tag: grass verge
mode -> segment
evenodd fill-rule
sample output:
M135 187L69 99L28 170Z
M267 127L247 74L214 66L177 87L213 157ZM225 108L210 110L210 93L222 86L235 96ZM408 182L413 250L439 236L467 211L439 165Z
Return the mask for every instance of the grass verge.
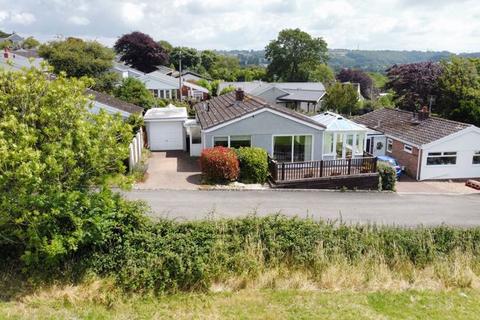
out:
M0 303L0 319L345 319L477 319L480 312L480 292L475 290L429 291L415 291L391 292L387 291L373 292L332 292L293 290L243 290L232 293L225 292L204 294L198 293L186 293L154 297L141 298L137 296L126 298L119 298L107 304L90 300L85 296L78 297L75 288L71 287L58 291L28 296L14 302Z

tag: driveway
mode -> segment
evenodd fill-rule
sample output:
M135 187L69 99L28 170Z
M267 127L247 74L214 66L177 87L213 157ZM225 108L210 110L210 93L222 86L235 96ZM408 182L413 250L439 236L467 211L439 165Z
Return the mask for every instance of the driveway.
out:
M480 226L480 194L462 195L429 195L362 192L302 191L208 191L135 190L124 194L129 199L138 199L145 200L152 208L151 217L166 217L189 220L210 217L235 217L254 213L261 215L280 213L290 216L294 216L330 219L340 219L349 223L368 223L393 224L411 226L422 224L427 225L438 225L443 223L451 225L464 226Z
M402 176L396 185L396 189L399 193L432 194L480 194L480 190L476 190L465 185L465 182L451 181L417 181L407 176Z
M198 158L193 158L188 155L188 153L181 151L166 151L162 152L152 152L151 156L148 160L148 167L145 182L135 184L135 189L154 189L193 190L197 189L200 184L201 178L201 174L198 161Z

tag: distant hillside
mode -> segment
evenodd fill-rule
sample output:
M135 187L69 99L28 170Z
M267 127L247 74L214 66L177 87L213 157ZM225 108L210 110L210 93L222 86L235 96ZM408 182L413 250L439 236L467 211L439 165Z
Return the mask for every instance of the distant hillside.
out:
M453 53L446 51L406 51L384 50L357 50L333 49L329 51L330 58L329 65L336 70L344 68L356 68L374 72L382 72L389 67L395 64L401 64L428 61L438 61L450 57ZM228 51L224 50L216 52L222 54L235 56L239 58L241 65L267 65L268 63L264 56L264 50L234 50ZM460 56L471 57L480 57L480 52L476 53L460 54Z

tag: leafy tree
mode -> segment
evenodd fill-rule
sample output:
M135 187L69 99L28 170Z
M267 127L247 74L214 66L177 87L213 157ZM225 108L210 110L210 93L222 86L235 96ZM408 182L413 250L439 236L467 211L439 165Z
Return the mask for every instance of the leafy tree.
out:
M115 88L113 92L115 97L142 107L148 109L155 105L155 100L152 94L146 87L144 83L137 79L129 77L123 80L120 85Z
M115 51L121 56L120 60L143 72L151 72L155 70L157 66L168 63L169 58L164 48L154 41L149 35L137 31L129 34L125 34L119 39L117 41L114 46Z
M454 120L480 125L480 59L469 59L453 57L452 59L442 62L442 66L443 74L438 78L439 88L439 94L435 107L435 111L448 118Z
M93 89L97 91L104 92L109 94L113 94L114 89L118 86L121 80L121 78L119 74L114 72L104 72L104 73L98 76L94 79L94 84Z
M0 255L4 258L10 256L20 256L27 270L47 270L57 267L62 261L78 252L89 252L94 246L104 242L109 238L108 230L113 231L121 218L126 216L125 209L119 209L118 205L121 200L113 196L108 190L107 183L114 177L125 172L124 160L129 156L129 145L133 137L131 126L123 122L120 115L112 116L104 112L93 114L88 111L88 100L84 93L88 84L85 79L67 78L60 74L54 81L45 78L45 70L30 69L24 72L0 72L0 191Z
M240 67L239 60L235 57L222 55L218 55L217 59L213 67L209 72L211 76L215 79L223 80L228 81L236 81Z
M36 48L40 46L40 42L33 37L27 37L22 43L22 48L25 49L32 49Z
M168 56L169 55L170 55L173 49L173 48L172 44L165 40L161 40L157 42L159 46L160 46L164 49Z
M196 81L196 84L201 86L209 90L210 95L212 95L212 87L209 81L208 81L204 79L198 79L200 80Z
M177 70L179 69L179 62L181 58L182 64L182 70L191 69L195 69L199 65L200 61L200 55L197 50L193 48L183 47L175 47L172 51L170 56L170 60Z
M112 50L107 48L96 41L85 41L75 38L69 38L63 41L54 41L40 46L38 52L40 56L47 60L49 64L53 66L55 73L65 72L67 76L74 77L80 77L84 76L97 77L111 68L113 64L114 54Z
M266 68L259 66L247 66L249 67L240 68L236 73L237 77L236 81L245 81L262 80L266 78Z
M326 109L343 114L350 115L354 113L358 107L358 94L356 89L352 85L348 84L335 83L334 85L330 86L327 90L326 96L323 105Z
M277 39L270 42L266 47L265 56L270 62L267 69L267 73L270 79L276 79L284 81L309 81L309 71L316 68L320 64L324 64L328 61L327 44L322 38L313 38L307 33L298 29L285 29L280 32Z
M210 82L211 90L211 95L213 96L217 96L219 85L221 81L219 80L214 80Z
M420 109L423 106L429 105L429 100L431 96L438 94L438 79L442 72L441 64L430 62L421 62L419 63L401 65L395 65L388 69L387 72L388 81L385 88L394 90L394 98L397 106L402 109L411 111Z
M373 82L374 87L378 88L380 90L384 89L388 79L384 74L377 72L368 72L367 74L369 75Z
M230 86L223 88L219 94L219 95L223 95L234 91L237 89L233 86Z
M320 82L327 86L328 87L329 86L335 82L335 76L334 72L328 65L324 64L320 64L310 71L309 80L310 81Z
M354 69L343 69L337 74L336 78L341 82L345 82L358 83L360 84L360 91L363 97L370 99L373 97L373 82L369 75L363 71Z
M15 45L13 43L10 39L8 39L2 42L0 42L0 49L2 50L6 48L11 48Z
M218 58L218 54L210 50L205 50L200 53L200 62L203 67L207 72L213 68Z

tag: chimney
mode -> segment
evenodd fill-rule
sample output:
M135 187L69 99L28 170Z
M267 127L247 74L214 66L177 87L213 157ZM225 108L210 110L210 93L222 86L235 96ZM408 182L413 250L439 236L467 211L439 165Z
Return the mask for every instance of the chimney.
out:
M418 113L418 120L421 121L427 120L429 117L429 108L426 106L424 106Z
M235 90L235 95L236 101L242 101L244 100L245 94L243 90L244 89L239 88Z

